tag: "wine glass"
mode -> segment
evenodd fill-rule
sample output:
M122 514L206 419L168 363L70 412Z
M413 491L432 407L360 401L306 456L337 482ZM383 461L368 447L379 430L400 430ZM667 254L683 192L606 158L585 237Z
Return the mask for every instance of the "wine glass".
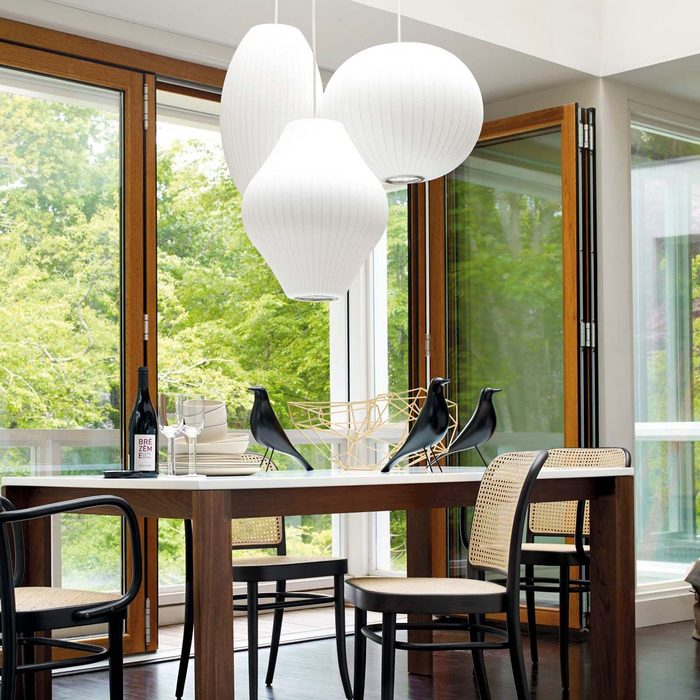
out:
M183 403L181 395L169 394L158 394L158 424L160 432L168 439L168 463L166 473L169 476L176 476L175 459L175 438L182 434L183 430Z
M188 437L189 451L188 475L192 476L196 475L196 454L197 438L204 428L205 416L205 405L204 400L200 397L186 399L183 403L183 432Z

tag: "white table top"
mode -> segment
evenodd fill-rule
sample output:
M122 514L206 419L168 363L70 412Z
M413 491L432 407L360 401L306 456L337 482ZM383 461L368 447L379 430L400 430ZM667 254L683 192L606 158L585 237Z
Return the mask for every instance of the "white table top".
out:
M191 476L168 477L162 475L154 479L106 479L100 476L46 476L4 477L3 486L18 486L88 488L108 488L114 492L131 489L154 490L240 490L266 488L284 488L346 486L404 484L432 482L451 482L480 481L485 467L446 467L443 472L428 472L421 467L404 470L398 469L387 474L376 471L342 470L338 469L320 470L309 472L299 470L270 472L261 472L248 476L229 476L223 477ZM631 477L635 474L633 468L605 468L564 470L542 468L539 479L597 478L626 476Z

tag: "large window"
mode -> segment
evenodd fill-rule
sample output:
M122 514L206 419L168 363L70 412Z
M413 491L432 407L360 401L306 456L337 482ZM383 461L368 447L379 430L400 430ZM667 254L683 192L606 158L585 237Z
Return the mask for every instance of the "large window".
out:
M286 403L291 400L329 401L330 394L329 305L294 301L286 297L270 269L248 239L241 222L241 196L231 181L223 154L218 123L218 102L159 91L157 116L158 194L158 365L159 391L196 395L225 400L231 429L247 429L252 397L246 388L257 383L266 387L283 425L290 427ZM287 546L291 554L331 555L332 543L331 515L298 516L287 519ZM182 531L180 521L160 521L160 575L162 584L183 582ZM318 451L309 445L298 446L308 459L321 468L325 467ZM299 468L291 459L275 455L279 468Z
M4 475L37 471L47 473L87 473L119 461L121 320L120 255L122 236L121 198L122 105L119 92L0 67L0 298L0 466ZM120 588L120 527L117 519L66 514L54 530L57 541L54 575L57 584L115 590Z
M647 583L682 579L689 563L700 556L700 465L696 442L700 436L700 311L700 131L646 118L634 118L631 128L631 173L634 291L636 464L636 515L638 582Z

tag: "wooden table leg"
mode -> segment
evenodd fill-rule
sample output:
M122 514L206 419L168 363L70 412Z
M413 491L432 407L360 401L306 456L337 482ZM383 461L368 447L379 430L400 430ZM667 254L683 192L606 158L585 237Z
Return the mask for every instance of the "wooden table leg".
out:
M632 700L635 696L635 552L634 529L634 480L631 476L614 478L614 493L591 500L591 651L592 697L608 700Z
M446 546L447 542L446 513L445 509L407 511L407 573L408 577L446 576L447 568L447 559ZM433 655L428 652L408 652L408 672L423 675L432 675L433 663ZM432 631L411 631L409 635L410 642L432 642ZM432 621L430 616L410 615L409 622L418 623Z
M233 627L231 559L231 513L230 504L231 494L225 491L199 491L193 493L193 574L195 662L195 699L200 700L223 700L234 697Z

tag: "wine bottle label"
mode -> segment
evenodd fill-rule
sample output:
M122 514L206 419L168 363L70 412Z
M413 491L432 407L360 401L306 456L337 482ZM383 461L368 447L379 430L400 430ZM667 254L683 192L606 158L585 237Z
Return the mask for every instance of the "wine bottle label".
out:
M156 460L155 443L156 439L155 435L144 435L134 434L134 441L133 469L136 471L154 471L156 467Z

